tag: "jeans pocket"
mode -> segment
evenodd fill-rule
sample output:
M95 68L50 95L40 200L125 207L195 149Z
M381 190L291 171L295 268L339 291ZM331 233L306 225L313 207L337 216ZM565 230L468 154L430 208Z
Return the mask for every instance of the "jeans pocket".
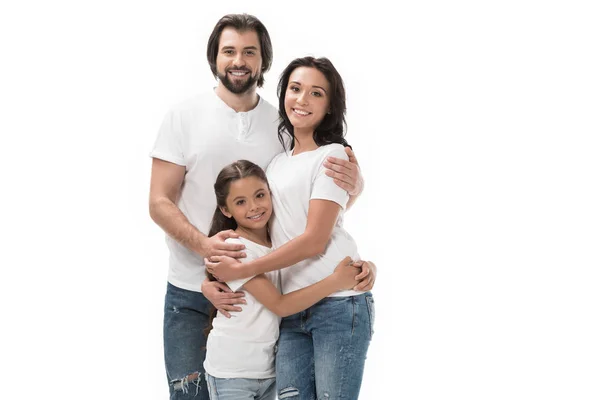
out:
M373 296L366 296L365 299L366 299L367 307L369 313L370 331L371 337L372 337L374 333L375 313L375 308Z

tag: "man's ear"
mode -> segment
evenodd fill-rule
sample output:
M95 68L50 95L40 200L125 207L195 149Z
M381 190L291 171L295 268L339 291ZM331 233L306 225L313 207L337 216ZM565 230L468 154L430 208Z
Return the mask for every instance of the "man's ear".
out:
M227 217L228 218L232 218L232 214L228 212L227 207L219 207L219 208L223 215Z

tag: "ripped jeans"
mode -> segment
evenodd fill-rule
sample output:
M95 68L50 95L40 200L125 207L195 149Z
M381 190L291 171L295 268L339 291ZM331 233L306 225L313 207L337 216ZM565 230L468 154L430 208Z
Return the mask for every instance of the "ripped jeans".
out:
M355 296L326 298L304 311L282 319L276 357L276 379L278 398L282 400L347 399L358 399L367 351L372 337L375 314L373 295L369 292Z
M202 293L182 289L168 283L165 299L163 332L164 346L164 356L171 400L193 399L198 400L209 400L203 364L206 353L206 337L203 332L208 323L211 304Z

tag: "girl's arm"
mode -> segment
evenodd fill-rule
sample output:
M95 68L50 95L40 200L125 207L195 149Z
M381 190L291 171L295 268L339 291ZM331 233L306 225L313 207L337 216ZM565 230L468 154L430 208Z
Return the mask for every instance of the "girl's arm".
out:
M332 201L319 199L310 200L306 227L303 233L265 256L242 264L236 260L228 257L220 256L214 256L210 259L219 263L213 263L207 262L207 267L214 276L221 281L228 281L248 277L291 266L303 260L322 254L325 250L338 217L341 206Z
M352 261L350 257L346 257L336 268L333 274L314 284L288 294L282 295L269 279L263 274L258 275L244 284L244 289L250 293L269 310L280 317L285 317L297 313L306 309L313 305L322 299L337 291L351 288L356 284L355 277L360 270L352 265Z

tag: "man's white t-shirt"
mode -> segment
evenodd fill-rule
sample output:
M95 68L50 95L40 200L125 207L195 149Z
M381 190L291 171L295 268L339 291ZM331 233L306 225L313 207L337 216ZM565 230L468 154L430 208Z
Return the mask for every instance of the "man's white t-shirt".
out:
M246 112L237 112L224 103L213 90L189 100L172 109L165 117L150 156L186 167L186 172L180 196L177 205L190 222L202 233L207 234L216 208L216 199L213 186L220 170L227 165L239 159L245 159L253 162L265 169L274 156L284 150L277 136L278 111L261 97L253 110ZM170 252L168 281L179 288L200 292L202 282L205 278L205 268L203 258L172 239L167 234L166 241Z
M241 306L243 310L237 313L232 313L232 317L228 319L219 313L213 321L213 328L208 336L206 358L204 362L204 369L211 375L218 378L236 378L259 379L271 378L275 376L275 346L279 336L279 328L280 318L265 307L248 292L244 291L247 304ZM230 238L225 241L231 243L243 243L246 247L247 258L239 259L245 263L270 253L271 249L243 238L234 239ZM265 274L272 283L280 290L279 271L273 271ZM232 290L236 291L253 277L227 282Z
M336 266L348 255L356 261L359 257L355 240L343 229L343 215L349 196L347 192L335 184L332 178L325 175L324 162L328 156L349 160L343 146L339 144L330 144L294 156L290 150L275 156L267 169L267 175L273 195L273 213L270 232L273 247L278 248L290 240L304 233L307 224L309 203L313 199L321 199L336 202L341 209L330 239L323 254L304 260L290 267L281 269L282 292L286 294L313 284L332 274ZM350 290L333 293L330 297L358 295L363 293Z

